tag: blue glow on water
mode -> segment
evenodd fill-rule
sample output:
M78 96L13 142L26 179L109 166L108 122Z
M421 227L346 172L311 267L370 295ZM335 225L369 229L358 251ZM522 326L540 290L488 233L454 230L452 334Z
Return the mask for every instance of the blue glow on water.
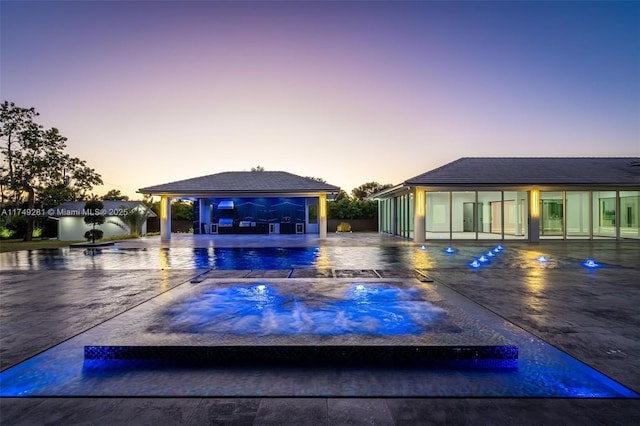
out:
M456 252L455 248L454 248L450 246L448 247L443 251L448 254L452 254Z
M405 289L389 286L358 284L349 288L342 299L337 300L328 297L311 301L303 300L291 295L282 295L272 286L262 283L256 285L224 287L207 290L198 296L168 308L163 315L169 319L166 331L173 333L220 333L265 335L270 334L307 334L322 335L355 334L388 335L421 333L443 314L444 310L417 298L420 294L414 289Z
M543 255L542 255L535 259L537 260L537 261L541 263L545 263L549 262L549 259L547 258Z
M490 257L494 257L497 255L492 251L491 250L489 251L485 254L485 256Z
M479 257L478 260L479 261L483 263L485 263L489 262L489 259L485 256L483 255Z
M320 252L320 248L292 248L193 248L193 261L197 269L250 270L272 270L311 267L315 265Z
M424 245L423 245L419 248L422 250L427 250L427 247Z

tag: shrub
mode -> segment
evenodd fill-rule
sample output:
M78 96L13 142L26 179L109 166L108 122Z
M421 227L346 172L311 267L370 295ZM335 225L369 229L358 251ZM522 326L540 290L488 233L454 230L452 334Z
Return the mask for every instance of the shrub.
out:
M15 233L15 231L7 228L3 225L4 226L0 226L0 238L5 239L10 239Z
M345 222L342 222L338 224L336 233L337 232L351 232L351 226L350 224Z

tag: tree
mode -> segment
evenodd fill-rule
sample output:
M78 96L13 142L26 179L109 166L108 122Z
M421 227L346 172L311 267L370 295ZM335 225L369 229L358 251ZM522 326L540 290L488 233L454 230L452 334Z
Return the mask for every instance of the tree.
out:
M334 200L335 201L339 201L345 199L347 200L350 199L350 198L347 192L342 189L340 189L338 193L335 195Z
M96 239L100 239L104 233L100 230L95 230L96 225L100 225L105 222L105 218L102 212L104 209L104 205L102 201L96 199L87 201L84 208L85 212L84 220L85 224L92 225L92 230L86 232L84 236L88 239L91 239L92 243L94 243Z
M19 201L19 192L15 190L16 186L14 168L14 153L21 139L21 135L31 126L35 117L39 115L34 108L23 108L15 106L15 104L5 101L0 106L0 138L4 141L4 145L2 146L3 160L2 174L0 180L2 191L1 198L2 204L8 198L4 188L14 192L12 202L17 205Z
M311 176L306 176L305 178L309 179L322 183L327 183L325 182L327 181L322 178L315 177Z
M189 202L185 202L181 200L177 200L171 203L171 215L172 219L179 220L184 220L193 221L193 203Z
M129 231L131 235L138 237L142 235L142 228L145 222L150 214L150 209L144 205L140 207L129 210L127 214L123 218L125 223L129 226Z
M251 172L264 172L265 170L263 166L257 165L259 166L253 167L251 168Z
M103 197L102 195L102 200L106 201L110 200L121 201L128 201L129 197L121 193L121 191L116 189L110 189Z
M358 187L353 189L352 192L353 197L358 200L363 200L373 194L388 188L394 186L390 184L380 184L376 182L369 182L364 184L363 184Z
M142 234L142 229L144 224L151 212L150 208L143 204L132 209L128 209L124 206L120 206L122 210L127 212L122 218L122 222L118 221L111 221L107 222L118 226L133 236L140 237ZM125 225L121 225L123 221Z
M3 165L0 177L2 200L9 199L14 206L19 207L26 193L26 207L33 210L38 200L38 207L49 207L65 201L83 199L93 186L102 184L101 177L83 161L65 154L67 140L55 127L44 131L42 126L33 121L38 115L33 108L22 108L6 101L0 104L0 138L2 142ZM27 216L27 225L24 241L31 240L36 216Z
M361 219L374 219L377 215L377 202L368 200L360 200L344 198L340 200L332 202L328 204L328 219L344 219L348 220Z

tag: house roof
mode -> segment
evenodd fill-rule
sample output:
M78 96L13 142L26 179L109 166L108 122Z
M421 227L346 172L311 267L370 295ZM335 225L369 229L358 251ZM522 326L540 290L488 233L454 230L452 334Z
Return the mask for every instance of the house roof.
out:
M640 158L636 157L598 158L566 158L496 157L481 157L473 158L465 157L407 180L403 184L407 186L494 185L581 185L600 186L605 185L628 186L640 186Z
M61 204L53 208L56 213L54 216L84 216L83 212L87 201L69 201ZM121 214L117 214L120 209L125 209L130 210L136 208L137 206L144 205L141 201L136 201L107 200L102 202L107 216L118 216ZM149 217L156 217L157 215L149 209L148 212Z
M226 172L188 179L138 189L140 193L157 194L181 194L188 195L192 194L235 193L324 193L339 191L339 187L320 182L310 178L303 177L286 172L278 171L264 171L260 172Z

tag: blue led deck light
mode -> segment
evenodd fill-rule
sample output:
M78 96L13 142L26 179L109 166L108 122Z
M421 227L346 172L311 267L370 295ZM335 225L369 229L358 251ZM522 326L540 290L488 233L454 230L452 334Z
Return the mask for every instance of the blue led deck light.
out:
M584 261L583 264L583 265L589 268L596 268L602 266L593 259L589 258Z
M422 250L427 250L427 247L424 245L423 245L419 248Z
M545 263L549 261L550 260L543 255L542 255L540 256L536 259L536 260L541 263Z
M456 250L452 247L450 246L448 247L444 250L444 251L449 254L455 253Z
M479 257L478 260L483 263L489 262L489 259L485 256L483 255Z
M489 250L485 255L488 257L494 257L496 255L493 251Z
M482 264L481 262L476 259L475 259L468 265L475 269L479 268Z
M503 246L499 245L497 245L493 250L494 253L498 253L502 251L503 250Z

